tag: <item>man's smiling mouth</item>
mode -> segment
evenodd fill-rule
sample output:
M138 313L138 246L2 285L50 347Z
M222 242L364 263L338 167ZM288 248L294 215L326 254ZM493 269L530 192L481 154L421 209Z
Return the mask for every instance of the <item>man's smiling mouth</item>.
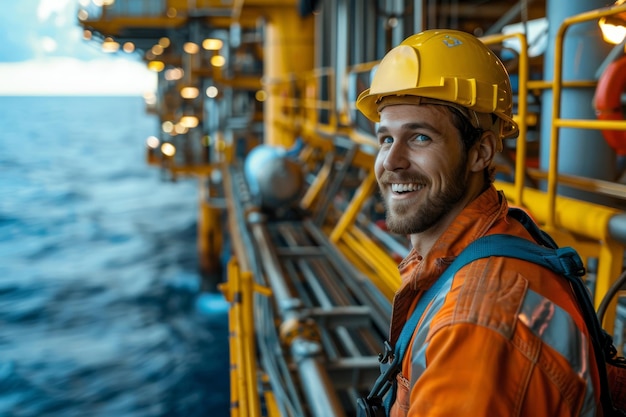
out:
M412 183L408 184L404 184L392 183L391 186L391 190L395 193L403 193L417 191L421 190L425 186L422 184Z

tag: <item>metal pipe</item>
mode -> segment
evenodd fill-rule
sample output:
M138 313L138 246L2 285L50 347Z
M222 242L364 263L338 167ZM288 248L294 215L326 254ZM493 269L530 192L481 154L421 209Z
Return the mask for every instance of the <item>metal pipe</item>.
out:
M319 344L311 342L297 337L293 342L291 346L291 351L297 364L298 373L300 376L301 381L306 381L301 386L311 408L311 413L313 416L324 417L332 416L337 417L341 417L346 415L337 396L332 392L329 391L329 387L333 387L333 384L319 359Z
M290 342L290 349L296 363L303 391L312 408L313 416L319 417L334 416L341 417L345 415L331 381L322 365L321 346L319 342L297 334ZM301 306L301 301L293 296L284 279L278 258L273 248L271 240L263 223L263 217L258 213L252 213L249 217L250 228L255 239L269 283L282 315L283 323L293 320L301 319L298 310Z

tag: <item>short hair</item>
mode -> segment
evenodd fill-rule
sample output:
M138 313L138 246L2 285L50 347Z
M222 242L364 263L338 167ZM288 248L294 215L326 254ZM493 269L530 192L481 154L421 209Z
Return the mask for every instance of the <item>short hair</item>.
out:
M476 143L485 131L484 129L474 127L469 119L453 106L444 106L448 108L452 118L452 124L456 127L460 134L464 150L467 155L472 146ZM484 177L486 185L495 182L495 166L492 162L484 171ZM495 124L497 118L493 114L492 116Z

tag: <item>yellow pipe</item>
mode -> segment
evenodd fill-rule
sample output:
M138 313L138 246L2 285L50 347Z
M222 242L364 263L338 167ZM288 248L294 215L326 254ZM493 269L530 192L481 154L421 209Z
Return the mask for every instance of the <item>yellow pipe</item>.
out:
M355 193L344 213L339 220L336 226L330 236L330 240L335 243L339 240L347 228L353 224L362 207L364 202L370 197L377 183L374 171L373 169L368 172L367 176L363 181Z
M391 300L398 287L392 287L387 284L387 280L381 280L378 271L373 271L365 261L368 255L364 258L363 255L355 251L348 242L342 240L336 244L337 246L342 253L351 264L360 271L364 273L368 278L382 293L387 299Z
M550 196L543 192L528 188L525 192L523 206L528 208L537 222L545 224L545 230L553 235L561 228L583 237L595 240L599 246L598 259L598 267L594 297L594 304L597 309L602 299L610 287L620 275L623 267L623 260L624 246L614 240L609 236L608 225L611 218L622 212L605 206L561 196L554 197L554 209L552 213L544 202ZM605 315L604 321L606 330L612 333L614 325L616 303L612 303ZM514 192L514 186L509 183L497 182L496 187L504 191L506 195ZM547 220L552 216L553 220L553 230L547 226ZM579 252L584 252L585 247Z
M622 212L615 209L597 204L574 199L562 196L558 196L556 200L558 202L557 209L555 213L555 229L563 228L581 236L600 241L604 241L609 239L608 230L608 222L615 215ZM527 208L538 222L545 225L551 213L547 209L545 202L548 197L546 193L532 188L527 188L524 195L523 206ZM513 193L514 189L513 185L509 183L496 181L496 188L503 190L507 196Z
M364 233L355 227L342 236L342 241L350 251L354 252L373 273L369 273L365 268L362 272L369 276L372 281L387 298L391 299L399 287L401 282L397 267L397 263L376 244L369 239Z
M300 207L305 210L310 210L315 200L323 189L329 178L332 171L333 161L327 160L326 162L318 172L314 180L307 190L305 194L302 198L300 203Z

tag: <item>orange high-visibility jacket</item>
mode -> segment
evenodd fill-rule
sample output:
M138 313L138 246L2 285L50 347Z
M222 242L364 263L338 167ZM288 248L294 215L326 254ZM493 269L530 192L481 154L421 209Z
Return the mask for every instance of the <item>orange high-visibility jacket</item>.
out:
M507 257L491 257L474 261L457 272L449 287L436 296L421 318L404 358L398 381L397 396L391 410L391 416L429 417L444 416L498 417L503 416L551 417L600 415L598 373L590 339L571 288L565 279L534 263ZM486 234L505 233L532 239L520 223L507 216L508 206L504 197L492 186L466 207L424 258L414 250L398 265L403 283L394 298L390 334L390 340L394 345L401 330L424 290L429 288L451 262L469 243Z

